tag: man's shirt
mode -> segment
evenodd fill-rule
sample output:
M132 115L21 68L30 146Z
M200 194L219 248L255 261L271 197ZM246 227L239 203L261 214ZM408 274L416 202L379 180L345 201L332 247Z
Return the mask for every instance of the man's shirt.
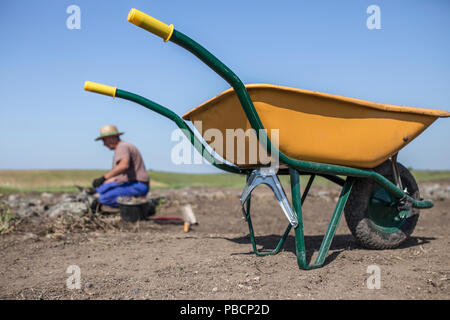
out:
M117 165L120 160L127 158L129 162L129 168L115 177L117 183L122 183L130 181L138 181L146 183L150 182L149 181L149 176L144 164L142 157L138 149L132 144L124 141L120 141L116 147L114 154L113 163L113 167Z

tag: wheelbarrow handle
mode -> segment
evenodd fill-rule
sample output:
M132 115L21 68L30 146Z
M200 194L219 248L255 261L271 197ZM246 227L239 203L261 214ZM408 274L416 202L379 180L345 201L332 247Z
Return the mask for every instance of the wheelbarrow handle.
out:
M127 16L128 21L164 39L165 42L169 41L173 33L174 29L174 25L168 25L134 8L129 11L128 18Z
M252 127L257 133L258 140L262 145L268 154L274 153L279 155L280 162L298 170L316 174L337 175L365 178L372 178L390 194L397 199L406 201L416 208L430 208L433 204L429 201L414 200L390 181L381 175L371 170L362 169L329 164L317 163L291 158L283 153L275 146L273 146L267 134L250 97L243 83L235 73L210 52L192 39L173 28L173 25L167 25L135 9L131 9L127 20L161 37L166 41L171 41L187 50L196 56L232 86Z
M105 95L114 97L115 99L117 88L118 87L114 87L94 82L88 81L86 81L84 87L85 90L88 91Z
M143 97L127 91L114 87L89 81L85 81L84 90L88 91L119 98L131 101L139 104L171 120L180 128L185 136L203 157L213 165L219 169L232 173L243 174L249 174L250 169L242 169L236 166L223 163L220 159L216 159L214 155L206 148L206 142L204 143L197 138L189 126L175 113L169 109Z

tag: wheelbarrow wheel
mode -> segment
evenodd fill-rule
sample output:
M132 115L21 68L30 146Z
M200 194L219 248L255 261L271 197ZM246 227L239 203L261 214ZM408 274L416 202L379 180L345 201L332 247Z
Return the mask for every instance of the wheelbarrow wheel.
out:
M344 213L347 224L351 232L359 244L370 249L391 249L397 247L411 235L415 227L419 217L419 210L415 208L410 209L410 211L400 211L396 205L392 205L394 202L390 195L381 187L372 180L363 178L355 180L353 187L345 208ZM397 163L398 170L403 187L408 193L412 197L416 199L420 198L418 186L414 178L408 169L399 163ZM373 169L394 183L394 178L391 161L389 160Z

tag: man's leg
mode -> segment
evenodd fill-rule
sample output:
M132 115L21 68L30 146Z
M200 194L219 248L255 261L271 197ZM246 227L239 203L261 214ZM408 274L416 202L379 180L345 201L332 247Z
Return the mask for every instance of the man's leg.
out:
M144 184L137 182L131 183L124 183L116 186L112 188L106 188L106 192L100 194L99 200L102 204L113 207L117 207L118 206L117 202L117 198L121 196L145 196L148 192L149 188Z
M135 182L137 183L133 183L132 188L133 186L133 190L132 192L136 194L133 196L146 196L150 189L149 190L149 186L140 182Z
M117 182L114 181L112 182L103 183L100 187L96 188L96 192L100 195L104 194L110 190L119 186L117 183Z
M109 191L118 186L116 182L112 181L113 182L107 182L103 184L100 187L96 188L88 188L87 192L92 195L96 193L98 193L100 197ZM91 209L93 213L100 211L100 208L103 203L99 201L100 200L96 198L92 201L91 205Z

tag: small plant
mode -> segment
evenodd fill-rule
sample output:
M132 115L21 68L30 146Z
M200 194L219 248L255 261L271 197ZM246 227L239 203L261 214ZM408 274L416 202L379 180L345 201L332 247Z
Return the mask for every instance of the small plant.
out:
M12 215L9 207L8 204L3 201L0 201L0 234L2 234L8 232L12 226L11 223L14 219L13 215Z
M156 213L165 202L165 199L161 197L160 198L152 199L151 201L155 208Z

